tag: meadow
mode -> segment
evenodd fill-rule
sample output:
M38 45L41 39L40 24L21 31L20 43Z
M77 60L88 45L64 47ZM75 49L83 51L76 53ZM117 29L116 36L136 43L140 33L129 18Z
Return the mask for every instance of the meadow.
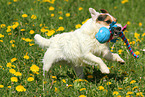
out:
M145 13L144 8L145 0L0 0L0 96L3 97L144 97L145 93L145 58L143 49L145 49ZM87 19L91 18L89 11L90 6L98 11L101 9L106 9L113 16L117 18L118 22L123 25L128 24L127 29L124 33L128 40L135 54L139 55L138 59L134 58L128 51L126 46L121 39L118 40L114 47L112 47L113 43L110 43L110 48L112 52L117 53L125 60L125 64L120 64L116 62L110 62L103 59L105 63L106 63L110 70L110 74L102 74L98 68L94 66L88 66L84 67L85 79L78 79L75 74L72 68L65 63L56 63L47 74L46 78L43 77L43 72L42 67L43 65L41 61L46 50L39 47L34 41L34 34L41 34L43 37L48 38L60 33L72 31L80 27ZM43 83L45 86L45 90L43 90Z

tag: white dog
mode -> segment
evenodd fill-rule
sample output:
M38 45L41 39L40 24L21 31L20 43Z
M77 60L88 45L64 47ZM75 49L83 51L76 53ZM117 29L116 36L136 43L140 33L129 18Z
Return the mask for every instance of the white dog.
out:
M48 71L54 62L58 61L59 60L65 60L73 63L73 67L74 67L77 74L80 78L83 78L83 64L86 63L90 65L95 65L95 66L99 65L101 73L109 73L109 69L99 56L101 56L107 60L115 61L119 62L124 63L124 60L117 54L111 53L111 51L109 49L108 42L107 42L103 44L100 43L96 40L95 35L99 30L102 26L109 28L109 26L112 21L116 21L116 19L112 16L105 10L101 10L102 12L103 13L96 12L93 8L89 8L90 13L92 18L88 20L85 24L82 25L82 27L72 32L68 32L60 34L55 35L55 36L48 39L42 37L38 34L37 34L34 36L36 43L43 47L47 48L47 50L44 56L43 63L43 69L44 71Z

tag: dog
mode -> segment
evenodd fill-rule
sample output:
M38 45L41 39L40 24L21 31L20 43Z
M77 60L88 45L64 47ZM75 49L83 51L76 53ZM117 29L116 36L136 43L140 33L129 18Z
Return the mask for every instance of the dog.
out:
M96 10L92 8L89 8L89 11L91 15L91 18L78 29L72 32L65 32L61 34L57 34L49 39L44 38L38 34L37 33L34 37L35 42L41 46L47 48L47 50L44 55L43 62L43 71L49 71L50 68L54 62L62 60L65 60L72 63L77 75L79 78L83 78L84 77L83 70L83 65L85 64L99 66L102 73L109 74L110 72L107 66L99 56L101 56L107 60L116 61L122 63L126 62L117 54L110 51L109 48L108 42L102 44L97 41L95 37L95 35L99 30L101 27L105 27L109 29L109 25L110 25L112 21L117 21L113 16L109 14L107 10L103 9L100 10L101 12L102 13L96 12ZM121 29L121 24L117 24L117 29ZM115 32L114 38L118 37L117 32Z

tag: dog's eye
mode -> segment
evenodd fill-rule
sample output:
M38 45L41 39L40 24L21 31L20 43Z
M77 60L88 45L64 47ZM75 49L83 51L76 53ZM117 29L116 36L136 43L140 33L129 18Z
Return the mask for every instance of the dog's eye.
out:
M112 21L109 20L105 21L107 24L111 24L111 22Z

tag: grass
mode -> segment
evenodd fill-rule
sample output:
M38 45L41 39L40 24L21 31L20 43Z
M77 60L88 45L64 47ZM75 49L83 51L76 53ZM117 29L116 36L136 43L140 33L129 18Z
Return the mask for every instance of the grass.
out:
M24 97L29 96L40 97L38 96L56 97L54 96L63 97L86 97L84 96L91 97L127 97L136 96L141 97L145 95L145 79L144 75L145 63L144 58L145 60L144 52L141 50L145 49L145 38L144 33L145 27L144 0L129 0L123 4L124 1L118 0L57 0L1 0L0 3L0 54L0 95L3 97L15 97L19 96ZM45 88L43 92L43 86L42 65L41 60L46 50L41 49L39 46L34 44L33 36L37 33L41 34L44 37L50 38L51 36L56 34L70 31L76 29L76 24L82 24L82 22L91 17L88 9L91 7L99 11L99 9L105 9L109 11L112 15L118 19L118 22L124 26L128 22L128 27L125 33L126 36L130 41L132 48L135 52L139 54L139 60L132 57L130 53L127 53L127 48L120 39L116 44L112 52L120 53L117 51L122 50L119 55L126 61L124 65L119 64L116 62L111 62L104 60L110 69L111 73L108 75L103 74L99 71L98 67L90 66L85 67L84 72L85 70L86 79L77 79L73 70L73 69L68 66L67 63L57 63L49 72L44 80ZM23 17L21 16L27 13L27 17ZM32 68L34 64L39 67ZM19 73L14 72L19 72L23 75L15 75ZM66 16L66 13L70 13L70 16ZM64 29L58 30L59 27L65 28ZM32 30L35 32L30 34L30 30ZM15 80L11 77L16 77L17 80ZM110 43L110 48L114 44ZM81 6L82 10L78 10ZM64 19L59 19L60 16ZM12 69L16 71L10 71ZM49 8L52 6L54 8ZM19 84L21 86L18 88ZM43 2L48 1L50 2ZM34 17L31 16L34 15Z

